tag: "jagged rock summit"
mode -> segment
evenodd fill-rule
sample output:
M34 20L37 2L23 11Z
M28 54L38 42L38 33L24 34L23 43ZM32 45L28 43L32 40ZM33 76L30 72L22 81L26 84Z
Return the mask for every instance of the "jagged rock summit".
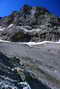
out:
M46 9L41 7L33 7L26 5L24 5L23 8L20 9L20 11L14 11L11 15L4 17L0 19L0 39L5 40L17 42L23 42L36 41L34 42L39 41L45 41L43 40L50 41L59 41L60 37L60 18L56 16L51 13Z

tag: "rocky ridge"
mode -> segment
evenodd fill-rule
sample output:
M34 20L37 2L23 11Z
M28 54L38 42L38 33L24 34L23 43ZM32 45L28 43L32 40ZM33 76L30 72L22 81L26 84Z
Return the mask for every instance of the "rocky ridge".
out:
M51 13L46 9L41 7L32 7L27 5L23 5L25 6L19 10L21 11L14 11L11 15L4 17L0 19L0 38L4 40L12 41L17 42L22 42L27 41L25 42L34 41L36 42L41 41L45 41L43 40L50 41L58 41L60 38L60 18L56 16Z

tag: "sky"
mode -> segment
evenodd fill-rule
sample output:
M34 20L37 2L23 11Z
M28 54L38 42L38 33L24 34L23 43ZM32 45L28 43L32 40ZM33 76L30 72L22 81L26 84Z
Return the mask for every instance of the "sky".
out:
M46 8L52 13L58 16L60 16L60 0L0 0L0 17L7 16L12 13L12 11L18 10L25 4L31 5L34 6L41 6Z

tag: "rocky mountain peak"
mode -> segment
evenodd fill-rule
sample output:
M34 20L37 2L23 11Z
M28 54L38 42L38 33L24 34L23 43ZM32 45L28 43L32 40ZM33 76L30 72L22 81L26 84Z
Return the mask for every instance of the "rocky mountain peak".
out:
M0 25L3 29L4 26L5 30L3 31L1 31L0 36L1 34L1 39L13 41L42 41L46 40L53 41L58 41L60 38L60 18L56 16L49 12L46 8L40 7L33 7L26 5L25 5L19 10L21 11L16 11L12 12L12 14L8 16L4 17L0 19ZM14 40L13 38L14 36Z

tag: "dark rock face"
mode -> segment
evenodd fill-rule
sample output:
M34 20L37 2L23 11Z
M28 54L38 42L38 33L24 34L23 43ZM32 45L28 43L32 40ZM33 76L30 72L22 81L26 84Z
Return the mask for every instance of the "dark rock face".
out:
M9 63L9 60L11 59L8 58L0 52L0 89L14 89L12 88L17 89L22 89L20 84L19 87L21 88L17 88L18 84L17 83L18 79L20 81L22 81L20 77L21 76L18 76L16 71L12 71L13 65Z
M23 5L25 6L19 11L14 11L10 16L4 17L0 19L0 25L3 30L4 27L4 31L1 31L0 34L0 38L6 40L18 42L16 41L23 41L21 42L26 41L42 41L46 40L53 41L58 41L60 38L60 18L55 16L48 11L47 9L40 7L32 7L27 5Z
M43 83L39 81L31 76L30 75L30 74L25 71L25 72L21 70L25 70L23 68L23 66L25 66L20 64L20 60L17 58L16 57L10 58L7 57L0 52L0 89L25 89L26 86L26 89L51 89L46 86L47 85L41 84ZM28 83L29 83L31 87L31 88L28 87ZM25 79L22 78L26 77L25 78ZM25 82L29 82L27 83Z

